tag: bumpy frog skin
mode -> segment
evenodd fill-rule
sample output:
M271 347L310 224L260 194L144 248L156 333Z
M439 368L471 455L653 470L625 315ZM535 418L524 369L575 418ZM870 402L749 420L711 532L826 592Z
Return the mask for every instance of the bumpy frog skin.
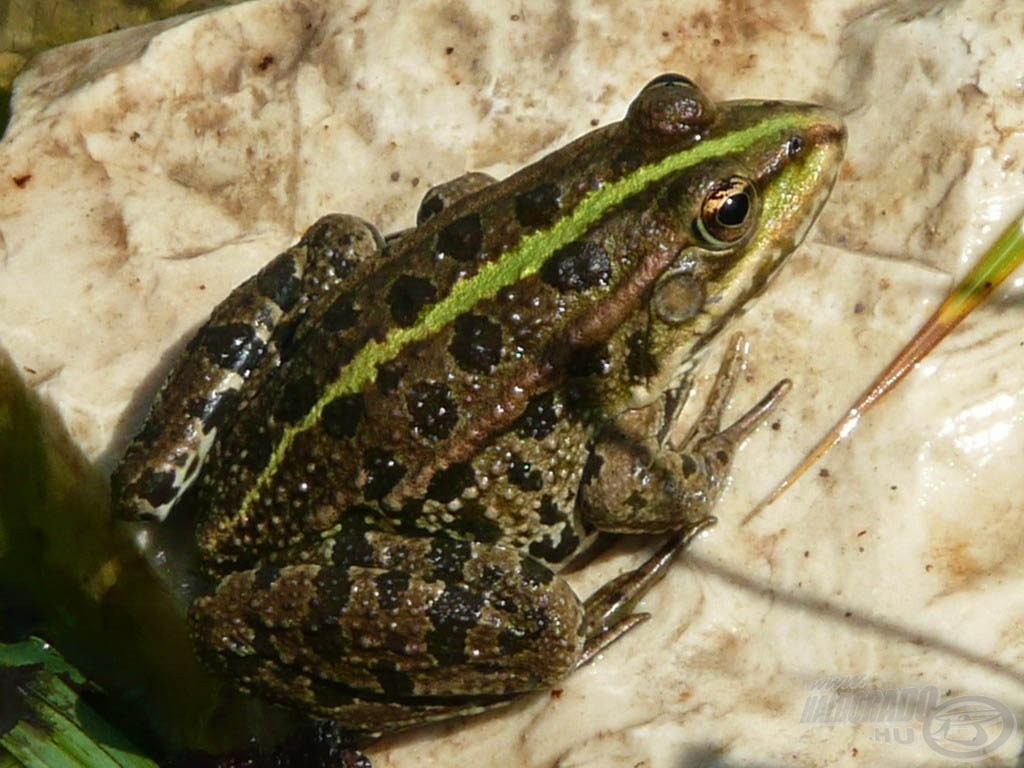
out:
M646 617L632 608L695 534L704 528L737 446L789 386L783 381L734 425L722 430L719 419L742 365L739 341L726 356L707 406L687 440L668 438L689 388L687 376L702 349L763 285L804 236L827 198L843 152L844 130L837 116L817 106L767 101L712 102L688 79L666 74L645 86L620 122L594 131L501 182L473 173L430 192L415 227L385 239L369 224L352 216L329 215L220 304L180 357L113 479L115 504L125 518L164 518L186 499L197 516L195 537L210 588L189 610L198 653L245 690L357 731L377 733L487 708L554 684ZM665 545L641 567L614 579L582 603L558 572L597 532L669 534Z

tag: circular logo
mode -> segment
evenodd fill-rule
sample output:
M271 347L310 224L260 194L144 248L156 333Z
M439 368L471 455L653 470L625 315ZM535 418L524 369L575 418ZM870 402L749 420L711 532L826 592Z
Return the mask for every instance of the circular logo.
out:
M976 760L995 753L1009 741L1016 729L1016 718L1008 707L995 699L982 696L961 696L947 700L938 705L925 720L922 727L924 740L932 750L938 754L955 760L966 761Z

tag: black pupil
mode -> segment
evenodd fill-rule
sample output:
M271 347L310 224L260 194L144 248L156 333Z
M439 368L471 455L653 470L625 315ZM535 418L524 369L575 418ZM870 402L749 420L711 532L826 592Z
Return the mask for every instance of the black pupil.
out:
M749 199L746 193L742 192L736 192L725 199L718 211L717 215L717 219L720 224L727 227L735 227L743 224L747 217L750 206Z

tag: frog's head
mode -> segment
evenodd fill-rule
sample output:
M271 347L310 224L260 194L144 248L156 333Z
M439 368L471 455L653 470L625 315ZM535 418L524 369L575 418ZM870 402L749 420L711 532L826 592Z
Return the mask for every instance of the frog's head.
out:
M825 108L809 104L775 101L710 102L688 79L669 74L652 81L633 103L623 124L654 159L632 174L653 193L636 228L637 251L644 254L634 268L648 299L621 330L620 341L630 340L627 361L632 361L633 400L664 390L685 365L748 300L760 292L788 254L800 244L825 203L837 175L845 144L845 129L839 117Z

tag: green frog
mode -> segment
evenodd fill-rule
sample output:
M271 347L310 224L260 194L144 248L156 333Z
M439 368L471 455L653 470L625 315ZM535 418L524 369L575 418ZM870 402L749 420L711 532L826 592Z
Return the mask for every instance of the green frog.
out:
M729 319L760 291L804 236L831 192L846 137L839 117L818 106L761 100L714 103L688 78L668 73L649 82L634 99L622 121L593 131L502 181L472 173L428 192L414 227L385 238L370 224L353 216L329 215L220 304L181 354L112 480L114 503L125 518L163 520L175 509L190 508L205 587L190 603L190 628L199 655L246 691L358 732L375 734L485 709L552 686L647 618L635 605L697 533L705 528L738 444L761 422L789 385L783 380L733 425L719 423L742 365L742 340L734 341L693 430L682 440L672 435L701 353ZM665 544L646 561L581 600L558 572L600 533L666 535Z

